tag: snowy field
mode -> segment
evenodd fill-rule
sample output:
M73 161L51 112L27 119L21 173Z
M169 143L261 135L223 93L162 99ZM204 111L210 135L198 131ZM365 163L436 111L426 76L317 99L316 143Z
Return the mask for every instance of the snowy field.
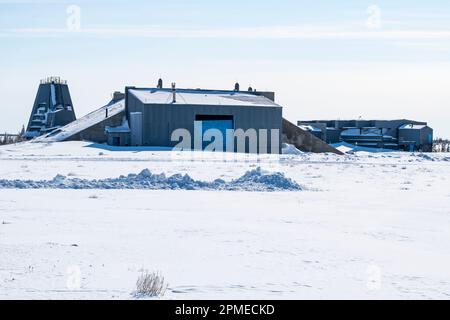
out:
M132 293L141 270L160 271L169 284L164 299L311 299L315 298L360 299L450 299L450 154L371 153L359 152L342 156L324 154L248 155L178 152L148 148L129 149L113 148L81 142L43 144L29 143L0 147L0 298L51 299L133 299ZM141 172L162 184L146 181L152 188L111 189L97 181L116 181L121 176L134 178ZM71 179L78 179L93 188L65 189ZM186 173L196 183L193 189L180 182ZM46 188L28 189L33 183L44 184ZM299 188L275 188L285 185L286 181ZM175 186L169 177L180 178ZM221 188L213 184L219 178Z

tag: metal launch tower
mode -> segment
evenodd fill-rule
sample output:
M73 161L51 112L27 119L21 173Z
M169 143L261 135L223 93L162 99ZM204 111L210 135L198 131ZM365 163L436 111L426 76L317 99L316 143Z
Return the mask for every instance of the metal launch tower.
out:
M52 131L76 120L76 118L67 82L59 77L51 77L41 80L26 131L25 138L30 139Z

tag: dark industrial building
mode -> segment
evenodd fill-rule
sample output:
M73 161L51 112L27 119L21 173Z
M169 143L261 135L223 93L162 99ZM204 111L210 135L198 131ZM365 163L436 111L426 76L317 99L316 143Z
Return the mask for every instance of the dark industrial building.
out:
M147 88L125 87L125 93L115 92L110 102L98 109L77 120L74 111L67 83L58 77L51 77L41 81L25 135L25 138L40 142L82 140L108 144L112 146L128 146L179 147L180 140L174 139L173 133L180 128L190 136L189 144L181 149L206 149L217 140L216 136L210 137L203 141L202 137L211 132L219 132L223 140L221 149L214 148L215 151L227 151L253 153L281 153L282 142L292 144L300 150L306 152L326 152L343 154L331 145L342 142L362 147L397 150L428 152L432 150L433 130L424 122L408 120L324 120L300 121L295 125L282 117L282 107L275 102L275 93L258 91L249 88L242 92L236 82L234 90L179 89L173 83L171 88L164 88L161 78L156 88ZM251 143L253 131L257 136L257 143ZM235 133L241 131L239 137Z
M73 122L76 118L69 90L66 81L62 80L58 77L51 77L41 80L30 117L25 135L25 138L30 139L52 131L60 127Z
M433 141L433 130L424 122L403 119L401 120L324 120L298 121L298 126L326 142L330 144L344 142L363 147L410 151L416 151L431 152Z
M120 126L106 128L109 144L118 145L175 147L179 141L172 141L172 133L178 129L186 129L193 138L191 144L191 149L196 149L194 136L202 136L209 129L217 129L223 134L224 140L228 139L226 133L229 129L246 131L253 128L257 132L263 131L267 140L267 149L258 148L257 152L264 153L280 153L281 149L282 115L282 107L273 102L274 94L270 92L239 91L237 85L234 91L193 89L162 88L162 84L157 88L143 88L127 87L125 91L125 109L126 121ZM245 152L253 152L246 141ZM229 141L223 141L224 149ZM204 148L205 144L203 142L200 148ZM272 134L273 130L278 134Z
M217 131L223 139L221 148L214 148L215 151L227 151L253 153L281 153L282 143L288 143L305 152L326 152L343 154L309 131L301 128L282 117L282 107L275 103L275 92L257 91L251 88L241 92L238 82L232 90L177 89L173 83L172 88L163 88L163 81L159 80L156 88L147 88L125 87L125 93L115 91L110 102L76 120L66 81L53 77L42 81L36 98L26 136L36 142L87 141L114 146L146 146L171 148L179 146L179 140L173 138L173 133L178 129L184 130L192 138L189 144L181 149L207 149L216 142L216 136L208 137L204 141L200 138ZM258 143L252 143L256 134Z
M306 152L329 152L339 154L343 154L315 136L295 125L282 117L282 107L275 103L275 94L271 92L261 92L250 88L246 91L239 90L239 84L235 84L234 90L212 90L164 88L160 79L156 88L143 88L127 87L125 93L115 92L110 103L66 125L34 139L35 142L49 142L82 140L108 144L112 146L151 146L172 147L178 143L172 140L171 133L177 129L184 128L190 136L201 136L211 129L219 130L224 138L223 151L270 153L279 153L281 149L281 142L295 145L300 150ZM238 137L227 137L227 129L239 129L246 134L248 129L254 129L258 134L258 145L249 148L250 135L245 136L245 146L239 150ZM205 149L212 141L204 141L197 145L192 140L187 149ZM231 140L236 143L229 149L227 143Z

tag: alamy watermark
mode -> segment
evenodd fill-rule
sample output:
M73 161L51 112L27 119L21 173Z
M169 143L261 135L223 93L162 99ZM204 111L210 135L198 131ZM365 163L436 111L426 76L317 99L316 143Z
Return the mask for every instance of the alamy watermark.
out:
M372 29L379 29L382 27L382 23L381 10L379 6L375 5L372 5L367 8L366 12L368 16L366 23L367 28Z
M371 291L376 291L381 289L382 283L382 273L381 268L376 265L373 265L373 264L368 266L366 270L367 276L366 287Z
M272 157L281 153L281 133L279 129L233 129L221 130L214 128L203 130L201 121L194 122L194 131L193 133L187 129L181 128L174 130L171 135L171 141L176 144L172 149L171 155L174 161L179 161L180 157L194 161L206 161L237 162L235 163L249 162L256 164L264 162L264 166L266 170L280 171L280 157ZM204 152L187 152L181 155L177 152L192 151L198 151L200 150ZM210 155L214 152L214 156Z
M67 17L66 22L66 26L69 31L73 32L77 32L81 30L81 8L77 5L71 5L66 8Z
M201 121L195 121L194 126L194 137L188 129L180 128L173 131L171 137L171 142L178 142L173 149L175 151L180 151L199 150L215 152L230 152L260 154L266 154L270 153L275 154L280 154L280 129L256 129L252 128L248 129L231 129L221 130L214 128L203 130Z
M66 272L67 276L66 283L66 287L70 290L79 290L81 287L81 271L80 267L76 265L72 265L72 266L67 267Z

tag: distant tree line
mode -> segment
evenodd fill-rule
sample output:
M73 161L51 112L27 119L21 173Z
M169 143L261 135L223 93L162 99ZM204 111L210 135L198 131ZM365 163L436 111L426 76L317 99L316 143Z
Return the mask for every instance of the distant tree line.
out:
M435 139L433 143L433 152L450 152L450 140L446 139L438 138L439 139Z
M21 131L16 134L12 134L8 133L0 134L0 145L4 145L17 143L23 141L24 141L25 127L24 129L24 125L21 130Z

